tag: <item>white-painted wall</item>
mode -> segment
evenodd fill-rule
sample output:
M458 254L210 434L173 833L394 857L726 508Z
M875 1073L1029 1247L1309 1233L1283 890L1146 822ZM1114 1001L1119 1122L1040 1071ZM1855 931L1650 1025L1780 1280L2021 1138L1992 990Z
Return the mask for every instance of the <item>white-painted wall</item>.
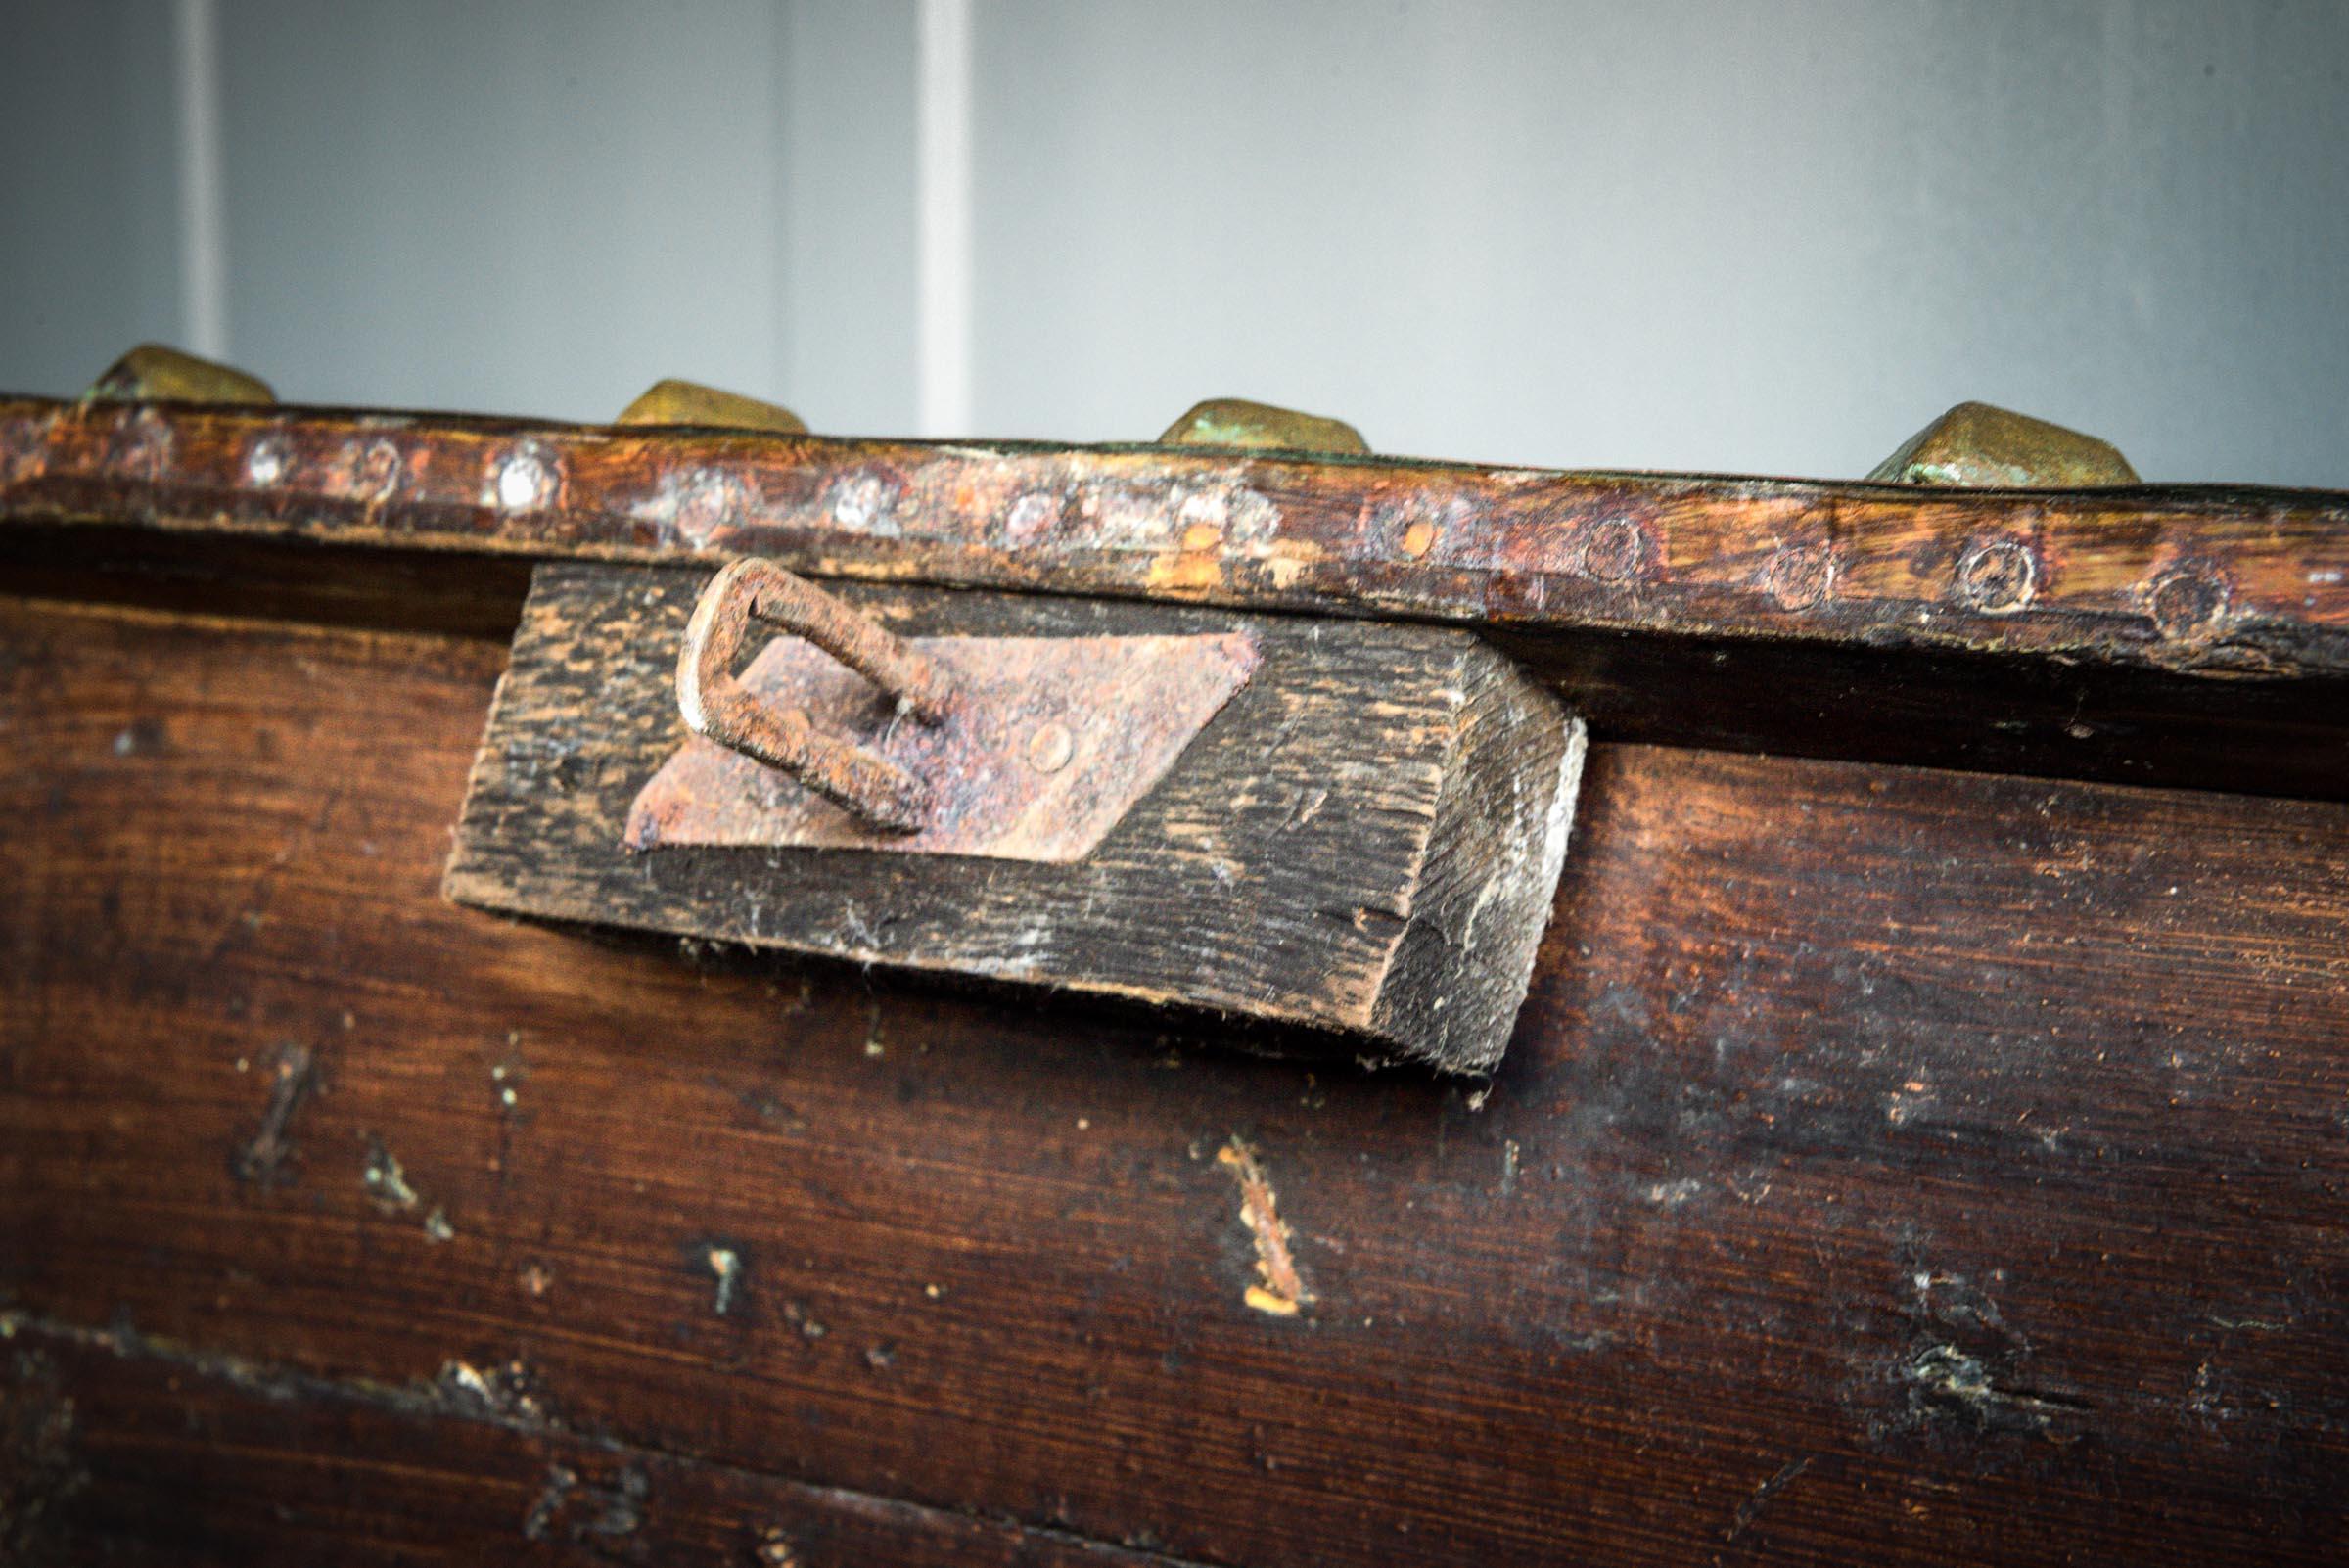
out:
M2349 7L2334 0L1653 0L1608 3L969 0L319 4L314 0L0 0L0 99L11 107L0 183L0 386L68 393L132 342L224 333L229 355L297 399L607 417L654 378L676 374L784 399L824 431L1146 438L1200 395L1245 393L1349 417L1382 449L1523 462L1857 475L1948 402L1982 396L2112 438L2152 477L2349 485ZM200 23L209 17L215 150L188 146L204 121Z

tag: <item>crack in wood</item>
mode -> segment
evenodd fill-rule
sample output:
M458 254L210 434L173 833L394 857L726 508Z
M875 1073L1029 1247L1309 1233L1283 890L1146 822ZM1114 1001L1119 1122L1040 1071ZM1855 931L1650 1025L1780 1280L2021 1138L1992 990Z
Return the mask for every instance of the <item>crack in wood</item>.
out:
M270 1088L259 1125L252 1137L239 1145L231 1157L231 1172L241 1180L262 1186L278 1186L291 1182L299 1156L290 1133L296 1113L319 1085L319 1074L311 1051L297 1042L286 1042L277 1047L267 1063L271 1073Z
M1758 1517L1773 1498L1789 1486L1811 1467L1814 1458L1807 1456L1790 1461L1759 1485L1735 1511L1731 1524L1724 1531L1724 1544L1733 1542Z
M1278 1216L1276 1195L1252 1147L1235 1135L1218 1154L1216 1163L1231 1172L1241 1191L1240 1216L1253 1240L1259 1280L1246 1286L1243 1298L1249 1307L1271 1315L1292 1316L1314 1299L1297 1268L1290 1245L1293 1232Z

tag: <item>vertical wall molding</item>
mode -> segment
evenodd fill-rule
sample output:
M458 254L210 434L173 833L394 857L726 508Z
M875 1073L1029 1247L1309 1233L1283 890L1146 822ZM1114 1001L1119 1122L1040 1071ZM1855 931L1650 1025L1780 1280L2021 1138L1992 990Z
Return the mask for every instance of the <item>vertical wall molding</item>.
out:
M972 431L973 256L972 199L972 0L921 0L918 26L917 169L917 373L919 417L923 434L936 437L971 435Z
M178 131L178 182L181 250L180 290L182 346L205 357L228 358L225 208L217 0L174 0L174 38Z

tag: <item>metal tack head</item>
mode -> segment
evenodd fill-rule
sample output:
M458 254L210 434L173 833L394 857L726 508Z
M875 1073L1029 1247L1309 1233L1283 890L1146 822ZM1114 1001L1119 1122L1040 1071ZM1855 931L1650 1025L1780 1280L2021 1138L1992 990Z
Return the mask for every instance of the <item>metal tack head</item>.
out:
M1158 437L1159 444L1205 447L1277 449L1344 454L1367 454L1371 449L1359 432L1347 422L1238 398L1215 398L1197 403Z
M1965 402L1953 407L1908 440L1866 477L1871 481L1932 486L2024 488L2065 488L2132 485L2142 483L2136 471L2112 443L2064 427L1984 403Z
M935 663L847 605L771 562L747 558L722 569L705 589L688 622L676 672L679 711L691 731L780 770L878 830L910 834L923 828L932 813L932 791L922 778L862 747L818 732L803 712L775 709L745 691L733 670L754 619L792 631L897 698L901 710L930 724L945 718L957 701L954 689Z
M133 348L103 373L84 394L86 401L168 401L244 405L273 405L277 399L268 383L233 367L198 357L164 346L149 344Z
M615 422L619 426L680 426L746 430L787 435L806 435L809 427L792 411L777 404L679 379L665 379L653 385L623 410Z

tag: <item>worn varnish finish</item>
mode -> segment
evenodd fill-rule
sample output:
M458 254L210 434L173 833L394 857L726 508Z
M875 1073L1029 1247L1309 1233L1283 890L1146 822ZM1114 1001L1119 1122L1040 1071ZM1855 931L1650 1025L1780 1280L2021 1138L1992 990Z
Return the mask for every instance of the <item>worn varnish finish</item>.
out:
M2348 1456L2349 811L2339 807L1617 746L1594 749L1567 874L1514 1048L1485 1098L1429 1079L1252 1060L1130 1011L963 995L489 919L438 899L440 861L501 655L492 645L16 608L0 626L0 1267L15 1377L75 1407L44 1477L78 1529L129 1538L251 1541L275 1478L342 1500L324 1528L505 1556L563 1456L457 1401L419 1409L366 1389L429 1390L472 1367L489 1414L531 1407L605 1450L574 1466L599 1497L644 1466L646 1542L721 1540L794 1486L892 1499L928 1522L967 1514L1203 1562L2339 1560ZM1259 1306L1271 1217L1306 1300L1287 1316ZM183 1421L250 1443L250 1472L185 1439ZM923 1560L915 1527L832 1555ZM563 1532L604 1512L582 1494L546 1549L628 1548ZM285 1148L271 1179L239 1175L262 1132ZM273 1118L295 1050L313 1086Z
M265 601L282 612L385 624L510 628L529 555L710 561L752 552L820 575L1450 620L1497 636L1601 731L1631 739L2320 798L2349 797L2349 503L2333 493L2209 488L1988 492L1759 480L1549 473L1402 461L1186 449L944 445L324 411L64 404L0 400L0 571L82 577L78 591L183 604Z
M1923 490L1897 485L1647 474L1575 474L1400 460L1174 448L871 441L420 415L0 400L0 510L21 521L142 519L158 526L530 553L625 557L761 554L823 576L908 576L984 587L1049 587L1333 611L1393 611L1495 623L2039 653L2216 673L2338 673L2349 664L2349 501L2315 489Z
M2162 669L2269 676L2349 673L2349 499L2333 493L2212 487L1957 492L1893 485L1682 476L1577 474L1373 458L1169 448L961 444L529 424L462 416L0 400L0 513L26 523L135 519L161 527L477 550L633 559L761 555L812 574L1191 599L1241 606L1386 612L1496 624L2040 655Z
M340 1384L193 1352L123 1329L63 1334L23 1324L0 1351L0 1561L149 1563L174 1568L544 1561L784 1568L868 1562L899 1568L1179 1568L1174 1559L1013 1524L667 1455L565 1428L507 1368L453 1361L408 1387ZM12 1514L16 1500L39 1501L37 1512Z
M490 908L1222 1011L1332 1032L1329 1039L1283 1036L1280 1044L1383 1060L1412 1058L1460 1072L1489 1069L1506 1045L1557 879L1584 754L1581 728L1488 645L1451 628L1278 619L1081 600L872 588L846 591L843 600L899 637L1249 636L1255 671L1088 855L1069 863L796 848L623 847L633 801L689 735L678 714L674 670L683 628L707 576L692 571L553 565L540 569L471 782L446 885L452 899Z

